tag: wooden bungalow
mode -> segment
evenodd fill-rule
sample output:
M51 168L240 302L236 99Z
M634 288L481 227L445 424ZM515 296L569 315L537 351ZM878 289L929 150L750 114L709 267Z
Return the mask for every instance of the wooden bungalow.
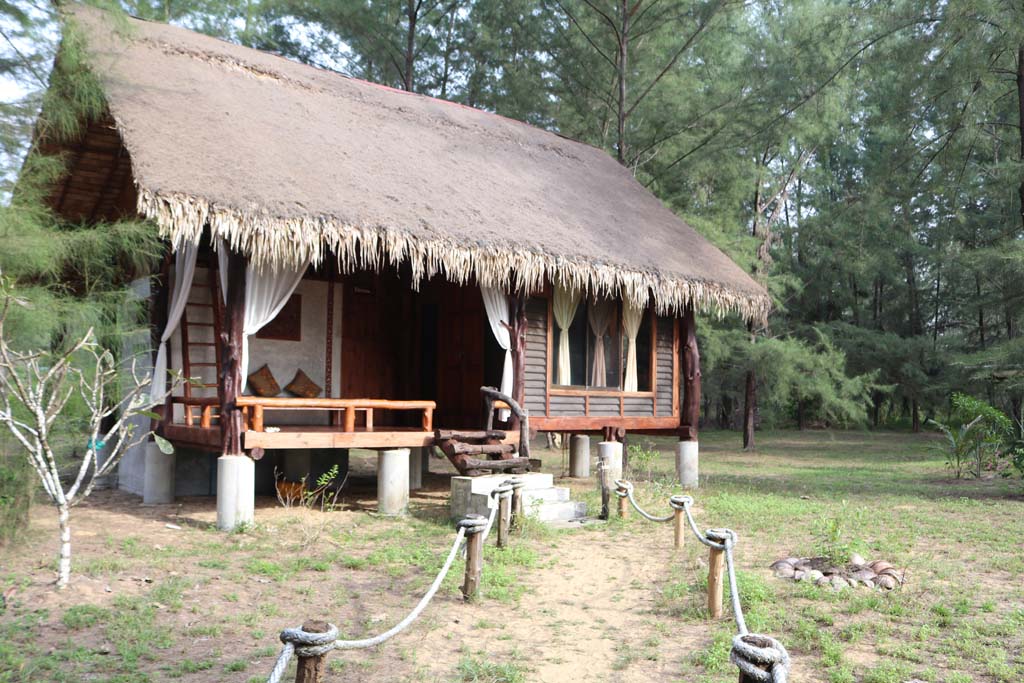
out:
M118 27L95 9L74 8L74 17L87 35L89 62L105 89L109 111L68 148L69 172L53 191L52 206L68 219L94 221L138 216L151 220L169 245L162 275L151 295L156 344L156 380L162 384L170 367L198 380L173 396L160 429L175 444L219 453L217 491L252 499L252 458L302 449L432 447L441 429L479 428L484 420L480 386L499 386L528 410L530 427L538 431L671 433L696 447L700 381L694 316L736 313L748 319L766 316L770 297L742 269L683 222L602 150L491 113L350 78L167 25L136 20Z

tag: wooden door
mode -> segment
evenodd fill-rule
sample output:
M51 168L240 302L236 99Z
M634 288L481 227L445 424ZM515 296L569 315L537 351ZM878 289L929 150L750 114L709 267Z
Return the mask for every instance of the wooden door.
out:
M385 291L385 284L379 276L369 273L360 273L346 277L343 302L341 357L341 396L347 398L395 398L395 375L396 365L394 337L391 333L390 313L395 307L395 302L389 301L391 292Z
M477 288L444 283L438 292L437 349L437 408L435 424L447 428L482 427L482 399L479 391L484 379L484 346L485 316L481 295Z

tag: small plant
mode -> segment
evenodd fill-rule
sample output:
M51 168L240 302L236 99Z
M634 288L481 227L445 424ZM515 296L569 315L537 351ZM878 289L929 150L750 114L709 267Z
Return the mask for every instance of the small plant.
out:
M955 429L949 425L933 420L928 421L935 426L944 434L946 441L939 448L946 453L946 467L951 470L957 479L961 479L967 471L972 459L976 460L979 464L979 471L981 458L979 452L982 446L982 431L979 427L982 417L978 416L974 420Z
M340 484L334 485L340 471L336 462L328 471L322 474L316 479L314 488L307 489L305 476L298 482L288 482L283 479L281 473L275 469L276 487L277 496L281 505L288 508L301 506L310 509L319 508L321 512L326 511L332 511L338 509L338 499L347 479L347 474Z
M952 470L957 479L967 474L979 479L987 470L1007 477L1014 467L1019 473L1024 474L1024 440L1020 439L1021 424L988 403L962 393L955 393L952 398L955 417L963 422L958 428L932 420L930 421L946 436L947 467Z
M849 563L852 554L862 549L864 545L861 540L853 537L849 531L851 525L855 528L863 528L863 509L851 509L845 499L841 504L839 511L830 517L819 520L815 528L814 553L819 556L826 557L833 565L840 566Z
M629 478L632 480L649 481L654 479L653 468L659 454L654 448L653 443L649 441L645 441L641 443L631 444L628 447L628 460Z

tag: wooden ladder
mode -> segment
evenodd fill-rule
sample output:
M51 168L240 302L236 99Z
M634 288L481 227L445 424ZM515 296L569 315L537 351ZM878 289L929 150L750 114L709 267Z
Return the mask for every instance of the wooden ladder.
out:
M183 388L185 402L184 411L185 424L191 427L194 423L193 406L190 402L193 398L193 389L217 389L221 370L221 361L218 342L220 338L223 307L220 293L218 272L212 264L207 270L207 281L194 284L184 308L180 327L182 344L182 369L186 379L191 378L195 369L202 368L201 373L207 373L196 385L186 381ZM218 406L206 405L201 409L200 426L207 428L211 426L212 420L219 417L214 411L219 412ZM192 362L192 351L197 348L212 349L214 361ZM209 302L195 301L191 298L197 287L209 294ZM212 334L200 336L192 334L193 330L209 330ZM209 315L196 320L198 311L210 311ZM211 382L208 374L212 367L215 373ZM203 341L196 341L197 337Z

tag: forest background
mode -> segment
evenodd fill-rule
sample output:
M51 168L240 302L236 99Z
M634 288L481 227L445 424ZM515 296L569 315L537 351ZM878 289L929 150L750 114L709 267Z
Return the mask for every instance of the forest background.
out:
M1004 1L928 2L585 0L141 0L113 5L142 18L173 23L348 75L492 111L604 148L655 194L767 286L776 309L765 326L745 327L738 319L701 320L704 426L742 429L753 447L755 426L903 426L919 431L929 418L949 421L954 393L966 393L1001 409L1019 424L1024 396L1024 308L1022 231L1024 227L1024 10ZM85 76L75 71L75 38L65 33L64 79L59 99L45 93L62 33L58 3L0 0L0 86L5 202L0 221L0 267L38 306L19 334L49 346L74 336L72 328L117 320L120 262L151 258L157 251L140 225L122 224L114 230L61 224L41 206L41 192L61 164L22 165L36 130L74 135L73 117L101 105ZM44 95L54 101L37 120Z

